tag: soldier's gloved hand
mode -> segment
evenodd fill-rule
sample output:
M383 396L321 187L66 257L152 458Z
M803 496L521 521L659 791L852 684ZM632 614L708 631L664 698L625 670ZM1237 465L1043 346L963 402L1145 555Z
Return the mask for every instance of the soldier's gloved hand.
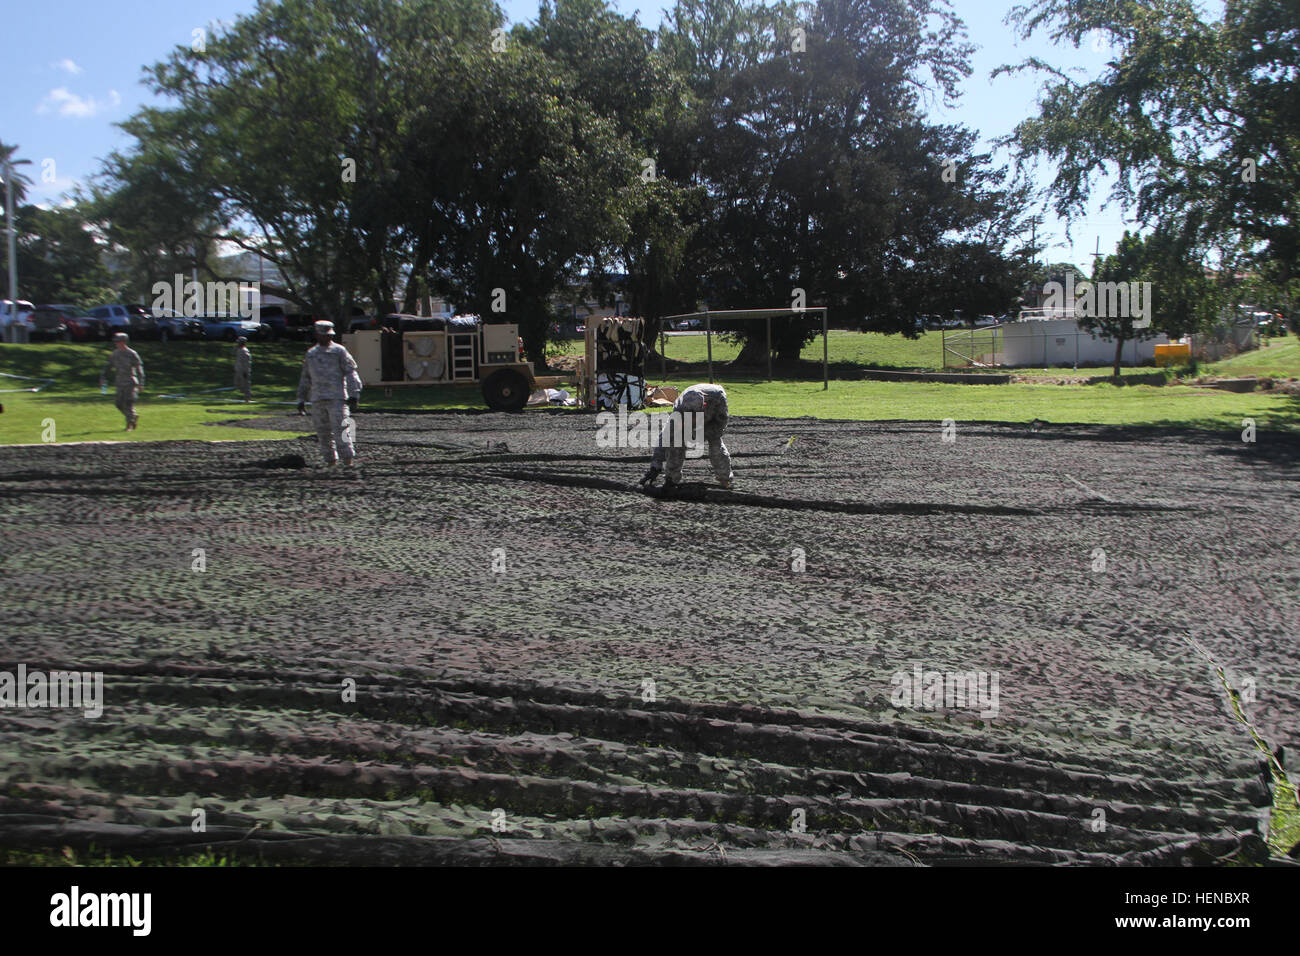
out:
M643 487L652 487L660 474L661 470L658 466L652 465L646 473L639 483Z
M350 413L354 415L356 414L358 405L358 400L356 397L346 398L346 403Z
M297 411L300 416L305 415L305 402L299 402L297 406Z

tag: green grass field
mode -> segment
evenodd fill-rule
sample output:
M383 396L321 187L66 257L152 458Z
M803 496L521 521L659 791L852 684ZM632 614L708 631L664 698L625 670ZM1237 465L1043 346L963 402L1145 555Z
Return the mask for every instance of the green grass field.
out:
M732 414L781 418L810 417L852 420L880 420L1029 422L1036 418L1053 423L1168 426L1241 430L1243 418L1253 418L1259 428L1300 430L1300 398L1258 392L1239 394L1211 389L1113 385L1067 386L1022 384L1002 385L972 385L832 380L828 391L817 381L724 381ZM692 379L671 379L663 384L682 388L694 383Z
M41 443L52 418L56 442L116 440L237 440L293 437L297 433L279 432L250 433L249 429L225 427L214 423L253 417L278 407L267 403L293 401L303 349L296 345L256 347L254 366L254 403L234 401L232 345L219 342L162 343L133 343L146 369L146 388L137 407L141 422L136 432L125 433L123 416L114 408L112 383L104 396L97 382L110 346L72 344L0 345L0 373L54 381L49 384L0 376L0 389L42 388L38 393L17 391L1 393L0 443Z
M246 405L233 399L231 346L220 342L142 343L135 345L147 369L147 388L139 405L140 429L128 434L109 394L101 395L97 380L108 350L107 345L0 345L0 373L54 381L37 392L13 391L1 394L0 443L41 443L52 418L55 441L243 440L290 437L311 432L308 420L298 432L253 431L216 424L293 408L303 343L254 344L254 402ZM733 414L784 417L1028 422L1036 417L1054 423L1171 425L1239 430L1242 418L1254 418L1260 428L1300 429L1300 399L1267 392L1239 394L1201 388L1140 386L1023 384L987 386L835 380L828 391L822 391L819 366L799 370L798 376L768 383L761 376L732 374L721 363L736 354L736 347L715 339L715 377L729 389ZM870 333L833 332L829 340L831 361L842 366L923 370L939 368L939 334L926 333L916 340ZM413 408L480 409L484 406L477 387L370 387L363 395L363 410ZM1263 349L1202 368L1202 374L1300 376L1300 341L1292 335ZM680 361L704 361L704 335L668 337L668 357ZM650 381L680 388L705 378L698 369L661 378L651 366ZM37 382L0 377L0 389L31 389ZM579 353L580 341L553 345L551 355ZM805 360L820 362L820 340L805 349Z
M917 339L909 340L900 335L837 331L829 331L827 345L830 361L870 367L923 371L940 369L942 365L942 348L940 332L925 332ZM665 335L665 355L672 360L694 363L707 362L708 336L700 334ZM714 334L712 342L713 359L715 363L729 362L739 354L739 346L724 340L721 335ZM807 361L820 363L822 356L822 342L820 337L802 349L801 358ZM571 351L580 352L582 347L579 341Z
M831 330L826 338L830 365L851 365L869 368L914 371L943 371L943 334L936 331L926 331L914 340L903 336ZM1289 336L1270 340L1264 347L1224 361L1202 366L1198 374L1228 377L1247 376L1300 377L1300 338ZM665 354L670 360L704 364L707 360L707 337L701 333L665 336ZM1090 367L1077 370L1066 368L1016 368L1013 373L1020 376L1071 376L1104 377L1110 374L1110 367ZM739 347L715 334L712 346L714 365L731 361L739 354ZM820 336L802 349L801 360L818 365L816 371L819 375L823 347ZM1149 374L1158 370L1152 366L1123 366L1121 376ZM571 340L555 354L582 354L582 340Z

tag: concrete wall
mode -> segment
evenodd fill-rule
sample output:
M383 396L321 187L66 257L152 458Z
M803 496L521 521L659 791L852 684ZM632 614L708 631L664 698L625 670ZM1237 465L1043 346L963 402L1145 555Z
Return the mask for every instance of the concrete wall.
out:
M1038 367L1083 366L1088 365L1107 366L1114 362L1115 341L1098 337L1080 329L1074 319L1040 321L1032 320L1003 324L1000 329L1001 337L999 352L1002 364L1007 366ZM1168 337L1162 333L1148 339L1124 343L1122 360L1124 365L1135 365L1154 361L1154 345L1168 343Z

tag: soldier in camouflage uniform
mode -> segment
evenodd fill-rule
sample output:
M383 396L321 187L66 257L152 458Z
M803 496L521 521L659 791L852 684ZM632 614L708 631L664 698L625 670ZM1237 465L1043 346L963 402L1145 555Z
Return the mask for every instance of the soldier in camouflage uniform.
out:
M243 396L245 402L251 402L251 354L246 346L247 341L246 337L241 336L236 339L237 347L235 351L234 386Z
M682 424L687 423L686 414L704 413L703 430L711 464L718 482L724 488L731 488L734 476L729 453L722 439L728 423L728 408L725 390L721 386L710 384L697 384L684 390L674 404L674 411L682 416ZM661 471L666 470L665 491L671 491L680 483L686 449L683 442L670 442L670 447L665 447L663 432L654 451L650 468L639 484L646 487L653 486ZM686 428L687 435L692 431Z
M135 411L135 402L145 383L145 375L140 355L128 346L129 338L127 334L119 332L114 335L114 348L110 353L105 367L100 376L101 388L105 387L108 374L113 371L116 389L115 405L124 414L126 421L126 430L133 430L137 427L138 416Z
M334 329L332 321L317 321L314 327L317 345L310 349L305 357L297 395L299 414L305 414L305 401L312 401L312 417L317 433L323 458L327 466L333 467L339 458L347 468L354 465L355 453L353 438L355 424L349 413L355 412L362 385L355 360L343 346L333 341Z

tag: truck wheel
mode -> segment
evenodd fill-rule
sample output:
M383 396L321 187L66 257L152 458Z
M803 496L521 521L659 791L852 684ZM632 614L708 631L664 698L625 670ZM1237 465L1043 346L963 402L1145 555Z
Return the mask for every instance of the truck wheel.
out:
M523 409L529 396L527 381L517 372L505 368L491 374L482 384L483 395L489 408L495 411L518 411Z
M226 329L223 334L223 340L230 342L234 342L237 336L233 329Z

